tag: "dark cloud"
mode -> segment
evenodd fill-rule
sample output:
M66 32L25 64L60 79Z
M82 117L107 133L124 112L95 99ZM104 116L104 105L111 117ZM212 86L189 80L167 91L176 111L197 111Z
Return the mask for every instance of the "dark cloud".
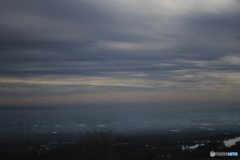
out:
M240 52L239 42L240 12L229 8L221 12L201 11L185 10L180 7L174 10L164 7L165 1L160 3L163 10L155 11L153 2L149 2L146 6L151 6L154 10L138 10L130 3L116 1L116 4L104 0L100 2L66 0L54 1L8 1L2 0L0 4L0 63L0 77L4 79L13 78L17 80L24 78L31 79L52 76L54 80L58 77L76 77L80 79L88 77L95 79L102 78L111 79L114 83L107 87L104 82L95 90L106 92L112 90L122 91L126 90L131 91L144 90L148 91L187 89L200 84L205 85L213 83L217 85L222 84L223 86L238 85L234 80L240 65L231 56L238 56ZM77 88L86 93L93 93L94 89L90 90L85 83L79 83ZM42 96L45 89L39 89L38 84L34 84L38 89L30 91ZM226 75L225 79L218 74L231 73L230 79ZM58 89L53 87L51 95L57 94ZM64 86L62 90L72 89L71 85ZM136 80L139 86L134 86L131 80ZM237 6L239 2L230 1ZM66 90L62 95L69 94ZM30 85L25 88L35 88ZM211 76L211 72L218 72ZM71 94L78 94L74 90ZM159 86L154 89L154 85ZM21 91L15 94L19 95ZM122 82L127 85L123 86ZM12 89L9 94L13 93ZM144 7L138 4L139 7Z
M67 21L75 21L83 23L105 23L103 22L108 21L112 20L112 15L110 14L106 11L90 2L79 0L81 1L72 1L74 0L67 1L63 0L57 1L49 1L45 0L40 2L36 1L33 1L25 0L20 2L18 1L2 1L1 4L3 12L6 11L6 12L10 11L23 13L28 14L38 15L51 18L58 19L64 19Z

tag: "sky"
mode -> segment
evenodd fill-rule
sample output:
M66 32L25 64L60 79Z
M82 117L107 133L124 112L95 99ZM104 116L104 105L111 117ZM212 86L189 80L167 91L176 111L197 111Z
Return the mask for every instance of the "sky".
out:
M236 103L240 105L240 0L151 0L56 0L0 0L0 106L19 105L58 105L62 104L71 105L85 104L156 103Z

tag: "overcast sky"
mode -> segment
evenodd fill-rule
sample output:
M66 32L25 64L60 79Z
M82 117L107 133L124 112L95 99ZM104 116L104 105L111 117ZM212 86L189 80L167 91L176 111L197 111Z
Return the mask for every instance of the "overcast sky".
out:
M126 0L6 0L0 0L0 105L26 104L115 103L147 103L170 102L240 102L240 0Z

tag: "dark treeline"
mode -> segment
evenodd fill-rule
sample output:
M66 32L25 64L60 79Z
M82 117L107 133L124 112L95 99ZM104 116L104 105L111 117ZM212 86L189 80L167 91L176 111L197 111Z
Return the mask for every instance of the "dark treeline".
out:
M239 136L240 134L207 136L203 137L199 136L194 138L192 137L177 137L173 135L165 136L147 136L129 137L125 137L122 135L115 135L110 130L98 131L94 130L90 132L80 133L78 137L74 140L68 141L60 140L62 141L38 142L4 143L0 144L1 159L6 160L78 160L151 160L170 159L174 160L213 159L239 159L239 156L235 157L210 157L210 151L221 152L240 152L240 143L238 142L233 147L226 147L223 142L224 139ZM203 144L194 149L183 149L197 144Z

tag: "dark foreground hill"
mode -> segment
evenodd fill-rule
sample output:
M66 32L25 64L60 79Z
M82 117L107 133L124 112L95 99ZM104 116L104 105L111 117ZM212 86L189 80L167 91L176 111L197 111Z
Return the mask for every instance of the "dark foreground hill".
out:
M240 159L239 156L229 157L210 157L210 151L219 152L236 152L240 153L240 143L238 142L234 145L230 147L226 147L223 142L224 140L240 136L240 133L230 134L223 134L207 135L199 133L198 135L179 135L175 134L171 135L141 136L136 136L126 137L119 135L115 135L110 131L107 130L103 131L93 131L79 134L78 136L72 137L65 136L54 139L49 137L44 140L27 142L28 141L1 143L0 146L0 154L2 160L159 160L163 159L178 160L191 160L196 159L200 160L207 159Z

